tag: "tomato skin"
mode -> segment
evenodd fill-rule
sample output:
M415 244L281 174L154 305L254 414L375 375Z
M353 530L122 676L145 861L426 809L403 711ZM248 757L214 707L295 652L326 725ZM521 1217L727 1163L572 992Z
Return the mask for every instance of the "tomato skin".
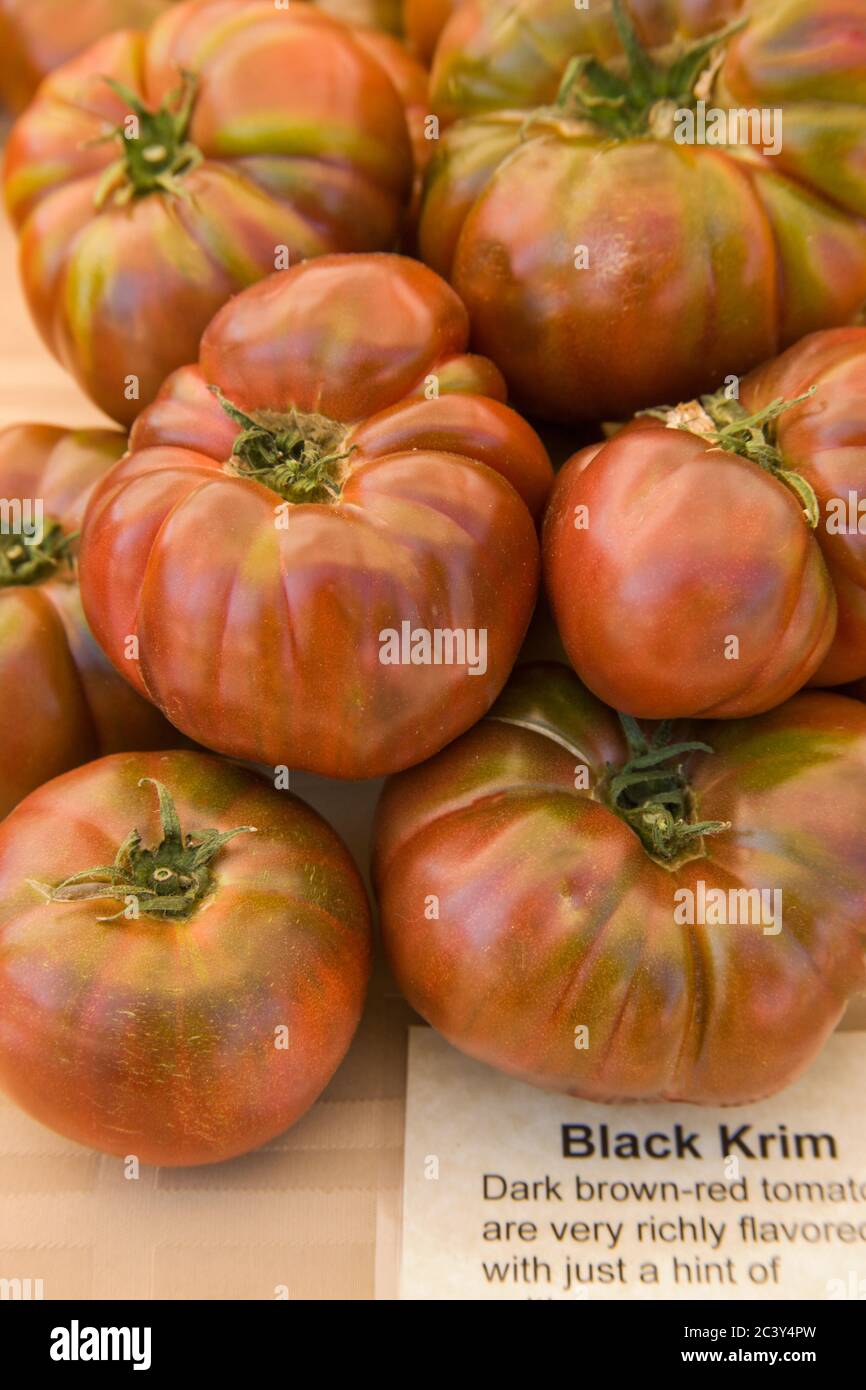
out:
M503 394L501 379L491 364L466 352L468 329L464 308L448 286L420 264L400 256L322 257L256 285L222 309L203 337L199 365L178 371L134 427L131 454L108 475L88 510L82 541L81 581L85 607L98 639L115 666L186 732L197 728L209 746L234 756L349 778L377 776L426 757L482 716L502 688L516 657L536 599L539 565L537 537L529 509L538 515L553 476L547 455L534 430L485 390ZM327 417L345 431L338 495L330 502L296 503L227 465L240 431L207 387L216 385L237 409L282 417L290 410ZM385 664L381 659L383 632L400 631L405 620L415 629L487 632L486 669L472 675L467 664ZM138 666L123 658L129 635L139 638ZM439 382L439 397L425 395L433 378Z
M370 913L360 876L342 842L320 817L296 797L276 792L254 774L197 752L116 754L71 772L34 792L0 827L0 1082L11 1097L42 1123L79 1142L118 1156L136 1154L143 1162L183 1166L221 1161L259 1146L293 1123L317 1098L347 1050L362 1010L371 959ZM112 900L45 903L27 879L54 885L70 874L111 860L133 826L151 846L160 839L153 789L138 786L144 776L159 779L173 793L183 829L257 827L225 844L214 862L215 888L188 920L97 920L124 908ZM274 1045L279 1028L288 1028L289 1047Z
M403 19L407 43L423 62L430 64L438 43L443 31L464 0L403 0Z
M849 495L866 500L866 416L862 405L866 388L866 328L848 328L812 335L751 374L742 384L742 401L748 410L759 410L780 396L790 400L817 386L815 397L778 419L777 442L789 464L811 484L820 504L822 521L815 535L836 592L838 617L834 640L812 683L831 687L866 677L866 520L847 516ZM831 509L841 503L846 516L831 519Z
M756 149L679 143L662 131L616 137L551 106L570 58L581 53L608 60L618 51L611 14L580 11L561 0L530 0L516 8L494 0L467 0L443 35L432 72L432 107L444 123L458 119L440 141L427 174L419 235L421 258L450 280L469 308L476 347L500 365L519 408L552 420L616 419L665 399L673 403L715 388L724 372L746 372L810 332L854 321L866 296L866 184L858 154L866 137L862 54L866 46L866 19L860 0L840 0L827 16L823 0L785 0L771 8L730 0L706 5L636 3L629 6L645 43L664 51L674 37L710 33L742 12L749 26L730 41L709 107L783 110L784 136L780 154L765 157Z
M387 782L378 814L374 868L385 946L398 983L412 1005L452 1043L471 1055L533 1084L595 1101L666 1100L712 1105L748 1103L788 1086L814 1057L853 995L866 987L866 899L863 840L866 710L856 702L822 692L804 693L759 719L702 726L693 733L716 751L691 755L687 768L699 818L732 822L733 829L704 839L705 855L671 871L649 857L635 834L600 799L606 763L623 764L626 749L616 719L562 666L519 669L493 713L434 759ZM679 926L674 919L674 892L706 886L781 890L783 930L775 936L752 926ZM589 1048L579 1051L574 1040L580 1024L589 1028ZM574 789L578 767L589 769L589 791Z
M402 31L402 23L401 0L316 0L318 7L327 13L349 24L363 26L392 35L399 35Z
M426 126L430 112L428 71L403 43L391 33L368 27L361 27L356 30L356 38L384 68L403 101L412 149L415 175L411 200L400 239L400 249L407 254L414 254L422 195L423 177L435 147L435 141L428 138Z
M129 30L109 36L51 75L10 134L4 175L7 205L20 234L21 269L31 312L48 347L109 416L127 425L153 397L167 374L196 357L200 335L214 313L232 294L273 271L280 253L291 263L328 252L389 249L396 243L412 182L412 154L402 101L384 67L349 28L307 4L276 11L272 4L228 0L191 0L171 7L146 35ZM117 141L97 142L129 116L127 104L105 84L108 75L138 93L149 110L171 100L183 70L198 78L186 139L203 157L178 174L178 192L158 188L121 203L112 195L95 206L105 172L121 154ZM340 73L340 81L321 83L321 71Z
M88 631L73 568L63 563L55 573L31 584L0 585L0 687L3 693L4 733L0 750L0 819L35 787L89 759L130 746L149 749L175 745L180 737L150 702L144 700L120 679ZM0 496L7 500L42 502L46 521L58 520L68 536L80 530L85 505L96 482L126 450L125 435L111 430L70 431L50 426L24 425L0 429Z
M15 113L23 110L46 75L81 52L109 32L123 28L145 28L166 10L169 0L77 0L73 6L66 0L0 0L0 101Z
M815 395L781 415L774 428L784 467L799 474L814 489L821 520L814 531L806 524L799 499L778 479L749 460L721 451L695 434L666 429L656 419L639 419L609 442L574 455L558 475L545 520L543 545L546 585L569 660L587 685L611 706L639 717L744 717L770 709L806 685L835 686L866 676L866 537L857 528L837 534L833 505L866 494L866 421L861 404L866 386L866 328L847 328L812 335L741 381L740 401L747 413L758 413L780 398L792 402L814 387Z

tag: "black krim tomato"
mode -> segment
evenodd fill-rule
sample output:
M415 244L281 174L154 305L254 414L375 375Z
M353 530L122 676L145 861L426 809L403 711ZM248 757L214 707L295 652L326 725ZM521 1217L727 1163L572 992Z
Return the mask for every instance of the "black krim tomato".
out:
M326 823L295 796L276 791L252 773L198 752L115 754L69 772L30 794L0 825L0 1085L35 1118L72 1139L106 1152L157 1164L190 1165L218 1161L258 1147L294 1122L317 1098L347 1050L362 1010L372 951L366 892L346 848Z

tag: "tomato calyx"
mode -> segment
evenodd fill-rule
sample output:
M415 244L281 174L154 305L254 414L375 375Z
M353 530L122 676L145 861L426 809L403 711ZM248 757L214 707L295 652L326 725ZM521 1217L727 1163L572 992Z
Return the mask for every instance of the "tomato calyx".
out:
M816 493L810 483L797 472L786 467L786 461L777 443L776 422L782 415L813 397L818 387L812 386L806 393L789 400L778 398L758 412L749 414L737 399L729 397L724 390L677 408L664 407L639 413L662 420L666 426L699 435L721 449L754 462L794 493L801 504L806 522L814 530L820 522L820 508Z
M671 721L662 721L648 739L634 717L620 714L619 719L629 747L629 759L620 769L609 768L604 796L610 809L637 834L648 854L665 868L673 869L690 860L704 856L703 837L725 832L731 828L731 822L695 820L694 798L685 775L681 759L694 752L712 753L710 746L699 741L670 744Z
M741 19L686 46L667 65L656 61L642 44L635 27L621 0L613 0L613 14L626 62L626 72L622 74L593 57L578 54L568 63L556 100L556 109L562 114L597 125L616 138L625 139L646 134L654 134L668 138L672 134L674 113L683 109L694 109L700 97L709 93L727 43L749 21Z
M129 107L131 115L120 125L93 143L119 140L123 152L120 158L106 169L97 187L94 202L100 208L110 199L120 205L157 191L187 197L181 178L202 161L203 156L197 147L186 139L198 82L195 74L184 71L180 85L156 111L149 110L131 89L109 77L102 79Z
M43 526L39 537L22 532L13 534L0 531L0 587L19 586L37 584L50 577L57 575L66 567L71 567L70 547L77 538L77 533L66 535L58 522L49 522Z
M209 386L225 413L242 428L234 443L229 470L238 476L252 479L269 488L291 503L329 503L339 498L345 462L356 447L343 448L348 434L347 427L322 415L292 410L284 414L262 411L249 416L226 399L218 387Z
M255 827L243 826L224 832L211 829L183 833L170 791L159 781L148 777L140 780L139 787L150 783L157 791L163 838L155 849L143 847L140 833L133 829L120 845L113 864L99 866L74 874L53 887L31 882L51 902L77 902L103 899L126 900L126 906L116 913L96 920L111 921L128 914L132 899L135 904L134 918L142 912L149 916L178 921L186 921L198 905L215 888L210 863L224 845L240 833L254 833Z

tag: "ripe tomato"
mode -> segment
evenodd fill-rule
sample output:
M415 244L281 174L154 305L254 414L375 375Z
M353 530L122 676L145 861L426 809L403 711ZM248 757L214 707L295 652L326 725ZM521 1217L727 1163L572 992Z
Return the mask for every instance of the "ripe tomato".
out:
M580 677L608 704L638 717L739 717L769 710L808 683L831 686L866 676L866 518L851 514L853 496L866 514L866 328L848 328L814 334L741 382L739 403L722 393L668 413L676 429L644 416L606 444L585 449L571 459L557 478L545 523L544 554L547 587L565 648Z
M125 435L111 430L68 431L48 426L24 425L0 429L0 496L4 513L0 527L0 685L3 707L3 737L0 741L0 818L38 785L89 759L127 747L148 749L175 745L180 738L157 710L120 679L91 636L84 617L74 569L75 537L93 486L126 450Z
M500 401L502 381L492 363L465 353L468 331L465 310L448 286L419 263L394 255L324 257L272 277L235 298L217 315L203 337L199 365L178 371L134 426L130 454L109 473L88 511L82 540L81 581L86 612L114 665L188 733L196 729L208 745L231 755L343 777L374 777L423 759L468 727L486 711L508 677L529 621L537 591L538 547L532 516L543 505L552 475L546 452L532 429Z
M346 23L373 28L394 35L399 35L402 31L402 9L401 0L315 0L319 8Z
M866 708L838 695L809 691L759 719L700 726L697 746L679 729L680 744L664 747L667 730L652 744L633 721L626 731L564 666L545 665L520 669L489 716L435 758L387 783L378 817L375 870L385 945L398 982L412 1005L458 1048L530 1083L597 1101L666 1100L716 1105L746 1103L784 1088L812 1060L854 994L866 988L866 881L862 840L866 801Z
M170 0L75 0L74 5L68 0L0 0L0 101L15 112L23 109L31 99L41 81L48 73L75 56L106 34L121 28L145 28L165 11Z
M191 0L173 7L145 34L129 31L111 35L49 77L10 135L5 175L7 204L21 235L21 266L30 307L48 346L106 412L121 422L131 421L171 370L195 358L203 327L231 294L287 263L328 252L391 248L396 240L412 181L412 156L402 101L383 67L350 29L307 4L283 9L242 0Z
M432 59L441 34L457 8L462 4L464 0L403 0L403 20L407 42L412 50L424 62L429 64Z
M159 753L116 754L67 773L32 793L0 826L0 1084L30 1115L80 1143L154 1164L187 1165L215 1162L256 1148L293 1123L317 1098L348 1048L362 1010L372 951L367 895L346 848L326 823L296 797L274 791L255 775L194 751Z
M390 34L365 26L356 30L357 41L371 53L385 70L403 101L412 148L415 172L411 202L406 214L404 229L400 241L401 248L409 252L414 248L417 238L417 226L421 203L423 176L432 156L435 141L427 138L426 124L429 118L429 74L418 59L412 55L401 41Z
M432 75L432 105L444 122L463 117L441 141L428 175L419 239L422 257L454 284L469 308L475 345L499 364L519 405L554 420L614 419L663 399L680 400L713 388L726 371L744 372L812 331L853 321L866 296L866 167L859 155L866 141L866 7L861 0L669 0L575 7L571 0L466 0L442 37Z

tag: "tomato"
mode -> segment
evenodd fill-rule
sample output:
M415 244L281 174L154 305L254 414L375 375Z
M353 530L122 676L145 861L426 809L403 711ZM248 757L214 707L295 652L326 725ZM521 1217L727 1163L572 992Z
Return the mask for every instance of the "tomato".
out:
M401 0L315 0L320 9L349 24L367 26L394 35L400 35L403 26Z
M159 712L119 678L90 634L83 612L74 569L75 536L80 528L85 505L96 482L126 450L125 435L111 430L69 431L49 426L23 425L0 429L0 494L3 510L0 538L0 686L3 702L3 736L0 742L0 818L39 784L91 758L128 747L148 749L170 746L182 740Z
M82 542L81 581L86 612L113 664L185 731L198 730L208 746L231 755L348 778L373 777L423 759L468 727L488 709L512 668L536 598L539 558L533 515L540 511L552 477L548 457L535 432L500 400L502 381L492 363L466 353L466 311L448 286L416 261L383 255L322 257L251 287L221 310L203 336L199 365L176 372L134 426L130 454L109 473L87 512Z
M166 10L169 0L77 0L73 5L67 0L0 0L0 100L15 112L23 109L31 99L42 79L51 71L75 56L109 32L123 28L145 28Z
M396 242L412 181L412 155L402 102L384 68L349 29L307 4L283 9L242 0L194 0L171 8L145 35L131 31L111 35L50 76L10 134L5 171L6 201L21 236L21 266L30 309L49 348L111 417L126 424L154 397L166 374L195 358L201 333L214 313L235 291L290 263L327 252L390 249Z
M571 458L557 478L544 528L544 561L548 592L567 655L582 679L604 701L636 717L739 717L764 712L809 683L831 686L866 676L866 423L862 403L866 386L866 328L847 328L814 334L741 382L739 402L721 393L661 415L676 427L665 429L662 418L642 417L607 443L588 448Z
M636 0L578 8L569 0L466 0L442 37L432 75L432 106L444 123L462 117L441 140L428 174L419 241L422 257L453 284L469 308L475 345L499 364L520 407L554 420L613 419L663 400L682 400L713 388L726 371L745 372L810 332L854 321L866 296L866 168L859 154L866 142L866 8L861 0L692 0Z
M153 1164L188 1165L220 1161L255 1148L291 1125L318 1097L347 1050L362 1010L371 957L370 914L362 882L346 848L326 823L294 795L276 792L253 774L194 751L115 755L72 771L35 791L0 826L0 1085L36 1119L79 1143Z
M854 994L866 988L866 886L863 827L866 810L866 708L839 695L808 691L758 719L702 725L696 730L658 729L652 738L633 721L622 726L563 666L542 665L520 669L489 716L437 757L387 783L378 815L375 868L385 946L399 984L411 1004L458 1048L529 1083L596 1101L667 1100L713 1105L747 1103L784 1088L811 1062Z
M415 173L411 202L406 215L404 230L400 240L402 249L411 253L417 239L417 225L420 212L423 176L434 150L434 141L428 138L427 124L429 117L429 75L425 67L412 55L401 41L390 34L368 27L357 29L356 36L359 43L371 53L385 70L403 101L412 147Z
M429 63L432 59L441 34L457 8L462 4L464 0L403 0L403 20L407 42L412 50L422 61Z

